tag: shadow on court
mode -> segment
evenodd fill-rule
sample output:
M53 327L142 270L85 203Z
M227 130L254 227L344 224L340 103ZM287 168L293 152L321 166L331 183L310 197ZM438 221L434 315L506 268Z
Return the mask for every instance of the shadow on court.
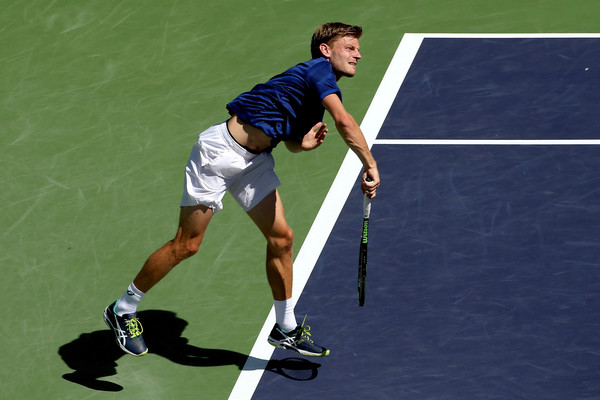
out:
M188 339L181 336L188 323L172 312L160 310L149 310L137 313L144 326L144 337L150 353L163 357L175 363L192 367L208 367L230 365L236 365L241 370L250 356L230 350L201 348L188 343ZM63 360L74 371L61 376L66 380L94 390L114 392L123 390L123 386L102 379L116 374L117 361L123 356L128 356L117 346L113 332L107 329L82 334L76 339L60 347L58 352ZM298 381L311 380L317 377L320 365L301 358L288 358L280 360L269 360L266 369L290 379ZM250 367L264 365L266 360L250 358Z

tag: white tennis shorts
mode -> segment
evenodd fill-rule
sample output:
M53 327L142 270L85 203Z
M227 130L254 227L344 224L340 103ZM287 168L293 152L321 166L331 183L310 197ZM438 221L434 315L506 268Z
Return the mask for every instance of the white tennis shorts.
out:
M247 150L237 143L229 133L226 122L212 126L200 134L197 142L194 146L185 169L185 182L181 206L204 205L211 208L215 213L223 208L222 198L228 190L244 210L249 211L281 184L274 170L274 160L270 152L254 153Z

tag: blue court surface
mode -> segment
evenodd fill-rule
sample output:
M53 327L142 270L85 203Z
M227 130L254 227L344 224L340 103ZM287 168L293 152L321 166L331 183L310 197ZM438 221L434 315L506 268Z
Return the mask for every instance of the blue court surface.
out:
M382 185L373 204L370 229L366 305L357 306L357 267L362 203L357 181L361 167L348 156L296 261L300 283L295 286L299 321L306 312L316 340L332 349L330 357L312 359L279 350L266 353L269 362L260 363L264 329L230 398L281 399L600 399L600 37L565 35L405 35L363 124L382 175Z

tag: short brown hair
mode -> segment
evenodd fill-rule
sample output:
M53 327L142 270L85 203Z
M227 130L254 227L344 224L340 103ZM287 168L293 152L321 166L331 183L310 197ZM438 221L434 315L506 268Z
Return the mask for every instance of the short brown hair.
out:
M334 22L321 25L315 32L312 37L311 44L311 54L313 59L323 56L320 50L320 45L323 43L330 45L336 40L345 36L350 36L359 39L362 34L362 27L354 25L350 25L339 22Z

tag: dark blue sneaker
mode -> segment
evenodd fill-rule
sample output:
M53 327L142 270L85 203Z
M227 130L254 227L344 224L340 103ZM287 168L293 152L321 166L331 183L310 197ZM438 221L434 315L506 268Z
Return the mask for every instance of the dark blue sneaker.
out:
M311 338L310 327L304 325L306 318L305 316L302 325L298 326L293 330L287 333L282 330L278 324L275 325L268 338L268 342L272 345L278 348L294 350L300 354L307 356L323 357L330 354L330 350L316 344L314 342Z
M105 309L104 314L104 319L109 328L111 328L115 334L117 342L121 349L127 353L136 356L141 356L147 353L148 349L145 344L144 340L142 336L143 329L141 324L137 317L137 314L126 314L122 316L118 316L114 311L116 301Z

